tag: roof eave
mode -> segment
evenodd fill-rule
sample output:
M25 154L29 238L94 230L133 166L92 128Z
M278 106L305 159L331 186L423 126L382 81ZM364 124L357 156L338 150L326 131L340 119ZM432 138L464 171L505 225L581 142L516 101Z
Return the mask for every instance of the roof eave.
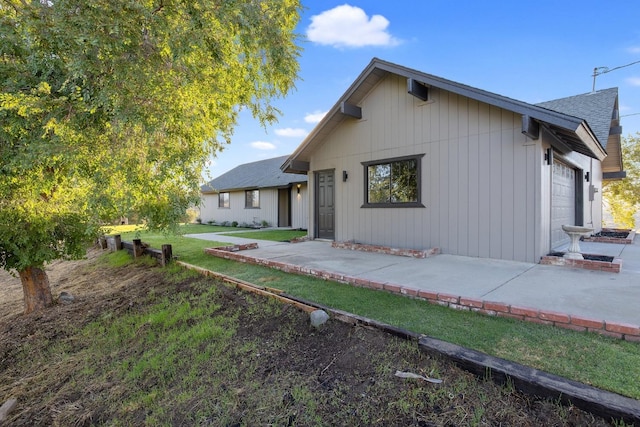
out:
M586 123L582 122L575 132L585 146L593 155L592 157L602 162L607 155L605 150L602 146Z
M281 167L283 171L291 173L307 173L290 165L299 159L308 160L303 154L323 131L326 126L332 122L335 128L344 118L340 113L340 107L343 102L348 102L366 80L376 69L416 80L426 85L435 87L516 113L529 116L534 119L560 128L573 134L582 143L579 152L602 161L607 154L603 147L582 119L542 107L537 106L448 80L378 59L374 58L325 116Z

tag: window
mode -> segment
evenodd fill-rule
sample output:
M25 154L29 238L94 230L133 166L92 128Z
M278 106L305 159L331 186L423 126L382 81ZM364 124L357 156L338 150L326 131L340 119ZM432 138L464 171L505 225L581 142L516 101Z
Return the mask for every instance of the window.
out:
M365 203L362 207L422 207L420 193L421 159L423 155L412 156L369 162L363 162L365 175Z
M259 202L259 190L248 190L246 191L245 192L245 208L249 209L254 208L258 208L260 207Z
M230 208L230 193L226 192L222 192L224 193L219 193L219 208Z

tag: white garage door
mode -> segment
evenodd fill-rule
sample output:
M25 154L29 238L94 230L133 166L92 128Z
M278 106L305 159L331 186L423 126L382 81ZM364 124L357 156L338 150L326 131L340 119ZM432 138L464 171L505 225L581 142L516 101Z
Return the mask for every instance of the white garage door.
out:
M562 225L575 225L575 170L569 166L555 159L553 163L552 184L551 223L551 247L555 249L569 242L569 236L561 229Z

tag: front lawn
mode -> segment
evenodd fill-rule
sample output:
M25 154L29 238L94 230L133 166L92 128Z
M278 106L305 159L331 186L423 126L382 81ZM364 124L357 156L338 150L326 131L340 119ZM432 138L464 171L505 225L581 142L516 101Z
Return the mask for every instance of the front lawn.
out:
M632 380L640 377L640 344L608 338L597 334L580 333L558 328L453 310L395 294L363 288L359 288L315 278L290 274L264 267L226 260L204 254L203 248L225 245L225 242L214 242L177 236L142 233L141 239L156 248L166 243L173 244L173 252L182 261L253 283L281 289L289 294L381 321L389 324L444 340L588 384L635 398L640 400L640 381ZM123 240L130 240L135 233L123 234Z
M274 230L266 230L245 232L223 233L223 235L228 236L238 237L259 240L264 240L282 242L287 242L293 239L306 236L308 231L294 230L284 230L276 229Z

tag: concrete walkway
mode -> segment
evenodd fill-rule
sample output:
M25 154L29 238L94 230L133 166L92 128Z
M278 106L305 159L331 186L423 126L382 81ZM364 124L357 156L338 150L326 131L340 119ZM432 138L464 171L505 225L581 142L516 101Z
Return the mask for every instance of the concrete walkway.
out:
M492 301L514 306L524 307L634 326L640 325L640 246L637 237L635 243L626 245L606 243L580 242L582 252L586 253L615 256L622 259L622 271L618 273L593 271L557 266L457 256L443 254L424 259L420 259L332 248L330 242L320 241L309 241L295 244L265 241L258 241L259 248L241 252L244 256L302 266L307 268L331 272L372 281L477 300ZM223 236L217 233L188 235L198 239L221 241L237 244L253 242L258 240Z

